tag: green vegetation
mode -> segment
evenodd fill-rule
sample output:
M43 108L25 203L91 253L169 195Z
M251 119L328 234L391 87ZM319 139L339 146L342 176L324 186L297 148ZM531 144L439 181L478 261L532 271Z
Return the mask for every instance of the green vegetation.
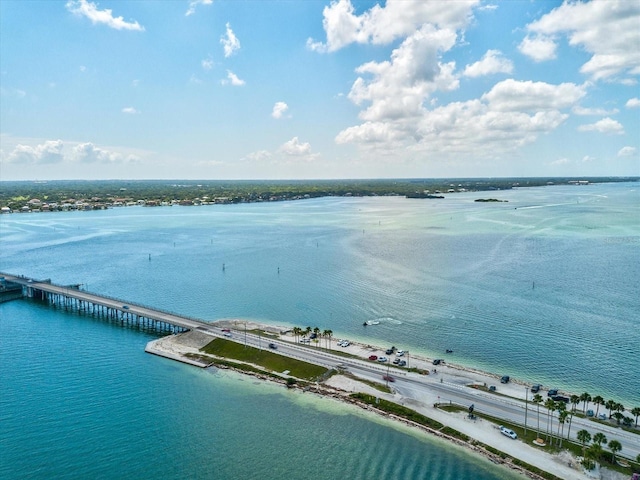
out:
M364 403L374 406L383 411L425 426L438 430L444 428L444 425L415 411L401 405L363 393L354 393L349 396ZM459 431L457 435L462 435Z
M486 191L557 184L565 184L578 178L544 178L408 179L328 180L250 181L196 180L146 180L66 181L33 182L29 181L0 181L0 207L8 207L17 212L30 200L39 198L43 203L60 205L66 204L71 205L78 201L87 203L87 208L106 208L117 201L122 203L146 201L148 205L159 205L163 202L174 202L188 205L207 203L230 203L276 201L331 196L380 196L395 195L404 196L427 191L448 193L452 191ZM594 183L628 181L639 181L640 177L595 177L578 179Z
M205 353L228 359L232 359L260 366L272 372L282 372L288 370L290 375L300 379L311 381L315 381L326 377L329 372L326 368L273 353L269 351L243 345L235 342L217 338L201 349Z

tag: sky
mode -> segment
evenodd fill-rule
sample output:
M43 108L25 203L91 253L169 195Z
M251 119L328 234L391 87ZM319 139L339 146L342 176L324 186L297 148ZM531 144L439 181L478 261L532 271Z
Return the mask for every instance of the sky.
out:
M310 179L583 176L640 176L640 0L551 1L445 0L135 0L0 0L0 180L111 179Z

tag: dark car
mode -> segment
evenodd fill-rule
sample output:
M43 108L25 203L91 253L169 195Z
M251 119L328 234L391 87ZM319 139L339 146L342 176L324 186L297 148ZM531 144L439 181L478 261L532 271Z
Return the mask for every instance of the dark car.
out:
M394 350L392 348L388 348L390 349L387 349L385 353L388 355L389 355L393 354Z
M509 382L510 381L510 377L507 375L503 375L501 379L501 383L505 384Z
M538 384L531 386L531 391L532 393L536 393L539 392L542 385Z
M277 345L273 343L269 343L268 346L271 349L275 349L273 350L277 349Z
M368 358L370 359L368 360L375 361L378 359L377 355L371 355Z
M560 402L569 403L570 399L567 397L560 395L556 395L551 397L553 401Z
M496 386L492 385L490 387L489 385L489 390L493 392L497 391L496 390Z
M550 389L547 394L550 397L554 396L558 394L558 390L556 389Z
M434 359L433 361L433 365L440 365L442 363L442 359Z

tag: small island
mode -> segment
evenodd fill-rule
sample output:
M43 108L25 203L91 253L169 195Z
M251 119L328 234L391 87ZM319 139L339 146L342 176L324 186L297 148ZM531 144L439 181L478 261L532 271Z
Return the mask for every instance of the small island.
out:
M508 200L501 200L493 198L490 198L486 199L476 199L475 202L503 202L508 203Z

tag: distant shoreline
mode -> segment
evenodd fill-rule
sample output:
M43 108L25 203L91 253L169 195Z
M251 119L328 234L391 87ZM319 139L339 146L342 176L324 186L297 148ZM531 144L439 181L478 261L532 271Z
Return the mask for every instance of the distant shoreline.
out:
M44 182L22 181L0 181L0 213L22 213L79 210L94 210L137 205L152 207L179 205L187 206L288 201L333 196L346 197L397 196L412 198L442 198L446 195L465 192L482 192L508 190L518 188L564 185L587 186L591 184L604 183L638 182L640 177L560 177L520 178L507 178L398 179L372 180L308 180L274 181L170 180L48 181Z

